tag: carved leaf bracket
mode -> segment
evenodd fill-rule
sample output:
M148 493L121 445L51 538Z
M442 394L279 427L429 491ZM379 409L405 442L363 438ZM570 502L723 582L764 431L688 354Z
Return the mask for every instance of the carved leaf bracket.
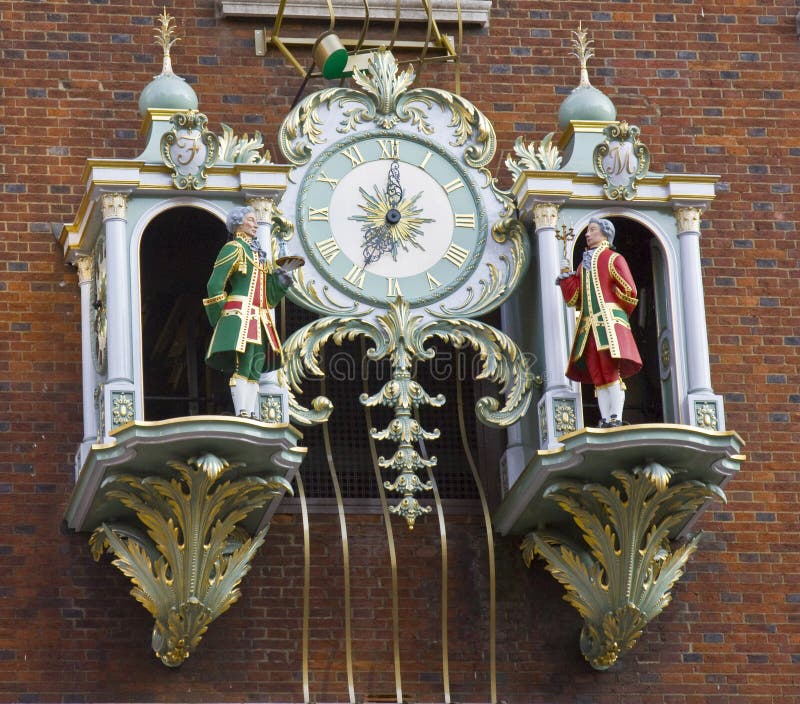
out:
M251 536L239 525L249 514L283 492L293 493L290 483L283 477L236 476L237 465L209 453L183 462L175 461L168 463L175 473L171 480L158 476L110 475L103 484L109 499L116 499L135 513L147 533L131 526L103 523L91 534L90 543L95 560L99 560L104 550L114 555L113 564L134 583L131 594L156 618L151 642L156 655L166 666L179 666L196 648L211 622L228 609L240 596L238 585L249 570L251 562L267 531L266 527Z
M338 343L364 335L376 345L367 351L367 356L374 361L389 358L392 370L391 378L375 395L361 394L360 403L370 407L381 405L393 409L394 417L385 430L371 429L373 439L397 441L397 449L391 459L379 458L381 468L395 470L395 481L383 483L387 489L401 493L403 498L391 511L403 516L411 528L418 516L431 510L420 506L414 494L433 488L429 482L422 481L417 474L418 470L436 465L436 458L423 459L413 446L420 439L433 440L439 436L438 428L427 432L412 416L414 410L424 405L439 407L446 402L442 395L431 397L411 375L414 362L431 360L436 350L425 345L434 337L457 348L469 345L478 355L482 365L477 377L498 383L506 398L503 406L493 397L482 397L476 404L476 415L487 425L505 427L519 420L527 410L531 397L532 376L526 359L514 342L502 332L482 322L466 318L427 320L399 296L392 303L388 311L375 320L353 317L329 316L312 322L292 334L284 343L285 374L292 389L300 393L302 381L310 376L322 377L324 373L319 362L321 350L328 340ZM296 421L308 424L326 421L334 407L328 398L320 396L313 400L311 409L303 407L292 397L291 414Z
M541 530L528 533L520 547L528 567L537 555L545 560L547 569L566 589L565 600L575 607L584 620L580 643L582 654L595 669L606 670L634 646L646 625L670 603L672 587L682 575L687 560L698 547L700 533L673 550L670 534L710 499L725 501L725 495L717 485L694 480L669 485L674 471L655 463L612 474L619 486L607 486L569 481L556 482L546 490L545 497L554 501L571 516L582 536L583 544L562 532Z

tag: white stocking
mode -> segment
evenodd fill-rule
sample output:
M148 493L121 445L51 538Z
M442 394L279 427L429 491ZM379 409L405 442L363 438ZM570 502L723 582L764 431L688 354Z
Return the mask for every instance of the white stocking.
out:
M247 405L247 380L240 377L232 377L230 381L230 389L234 407L234 414L238 417L243 411L249 415L249 409Z
M610 408L608 418L611 419L614 415L617 421L621 422L625 398L625 392L621 381L608 387Z
M249 405L247 410L253 418L260 418L259 409L259 385L257 381L247 381L248 397L248 401Z
M609 387L596 388L596 394L601 417L601 421L605 422L609 419L611 412L611 402L609 390Z

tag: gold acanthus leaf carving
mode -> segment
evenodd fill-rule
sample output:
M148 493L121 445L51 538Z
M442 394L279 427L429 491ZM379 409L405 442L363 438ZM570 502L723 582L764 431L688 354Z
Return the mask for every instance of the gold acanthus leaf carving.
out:
M697 548L700 533L674 549L670 543L670 534L681 526L707 501L713 499L725 501L724 493L716 485L690 480L668 486L673 471L655 463L629 471L616 471L611 474L619 486L607 486L569 481L556 482L545 491L545 497L553 500L571 516L583 536L583 546L561 532L542 530L528 534L521 545L524 561L529 566L537 554L546 561L546 569L567 589L564 599L576 609L584 620L580 643L585 658L596 669L607 669L635 645L645 626L669 604L673 586L683 573L686 562Z
M152 641L154 651L164 664L173 667L180 665L198 645L211 622L237 601L240 595L238 585L249 570L252 558L263 541L267 528L249 538L238 524L252 512L283 492L293 493L291 485L281 476L260 477L256 475L227 479L231 470L241 466L207 453L196 458L168 463L175 473L171 480L158 476L111 475L103 485L108 497L116 499L133 511L146 530L146 534L124 525L102 524L91 534L90 544L95 561L106 551L114 555L113 564L134 583L131 593L155 618Z
M469 100L441 89L426 88L410 89L416 74L410 66L401 72L393 55L389 51L381 50L373 53L365 70L355 69L353 80L362 90L347 88L329 88L310 94L293 109L281 125L278 140L281 151L286 159L297 166L307 163L311 157L312 146L326 142L320 108L335 109L343 116L336 130L341 133L351 132L361 124L373 122L381 129L392 129L400 122L408 123L422 134L430 134L435 130L428 114L433 105L450 114L450 127L453 131L452 145L459 147L471 142L464 152L465 162L474 168L481 168L490 162L496 150L496 137L490 122Z
M380 458L379 466L398 472L395 481L384 483L388 489L404 493L401 502L389 509L404 516L411 528L417 517L428 510L421 507L413 494L432 488L430 483L422 481L416 474L418 470L435 466L435 457L424 461L414 448L414 443L423 438L429 441L439 436L438 428L427 432L411 415L421 405L440 407L446 402L442 395L430 396L412 375L416 362L432 360L436 354L436 349L425 345L435 337L458 348L469 345L479 356L481 367L477 377L497 383L505 397L503 408L495 398L483 397L476 404L476 414L481 421L489 425L505 427L520 419L530 404L533 379L526 359L514 342L502 332L482 322L465 318L443 319L428 319L399 296L391 302L388 310L375 318L330 316L313 321L291 335L284 344L284 372L293 391L300 393L304 378L325 376L319 362L322 349L329 340L340 345L344 340L364 336L375 345L367 350L367 357L373 361L389 358L392 371L390 380L375 395L363 394L360 399L365 406L383 405L393 409L394 418L384 431L372 430L373 438L393 440L398 443L396 453L389 459ZM315 416L320 422L328 419L332 406L326 397L317 397L312 404L325 411ZM300 422L313 422L314 412L299 408ZM291 413L298 414L296 401L291 407Z

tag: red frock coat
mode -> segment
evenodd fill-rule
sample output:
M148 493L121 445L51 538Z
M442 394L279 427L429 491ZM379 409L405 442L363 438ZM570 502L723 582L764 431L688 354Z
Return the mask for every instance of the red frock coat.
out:
M566 375L570 379L599 386L633 375L641 369L642 362L630 328L629 316L638 304L636 287L625 258L611 250L608 242L604 242L592 252L591 268L588 272L581 264L575 273L558 282L566 303L580 311Z

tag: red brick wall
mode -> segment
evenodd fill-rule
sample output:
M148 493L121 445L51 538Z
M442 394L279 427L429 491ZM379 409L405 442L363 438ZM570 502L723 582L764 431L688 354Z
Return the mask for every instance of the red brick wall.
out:
M704 541L665 612L647 628L637 648L608 673L593 672L578 653L579 617L561 600L562 590L540 565L524 569L514 539L498 539L498 698L511 702L699 704L800 702L800 527L797 516L800 459L794 445L798 403L800 323L797 288L800 151L798 68L800 61L794 2L637 3L505 2L494 9L489 30L465 32L462 91L494 121L502 154L519 134L537 140L555 128L558 105L579 76L567 41L580 19L592 32L598 57L589 63L592 81L615 101L620 118L640 126L656 171L718 173L719 195L704 219L703 254L714 389L726 397L727 424L746 438L748 461L728 488L729 504L703 518ZM64 264L50 225L72 221L81 196L81 171L89 157L132 158L143 146L136 109L139 92L160 68L160 50L151 43L158 4L133 2L12 2L0 1L2 67L0 71L0 695L2 701L300 701L302 531L295 516L279 516L243 587L243 598L210 629L198 652L178 671L166 670L149 652L150 617L128 594L129 584L108 562L92 563L85 536L66 531L62 517L73 486L72 456L81 437L79 298L75 270ZM175 70L193 83L213 130L225 121L238 134L261 130L277 159L274 135L302 80L275 52L257 59L252 46L257 21L215 20L212 0L178 0L170 8L183 36L173 51ZM488 701L487 545L478 519L449 519L451 688L453 701ZM401 566L403 688L419 701L442 701L437 526L428 518L411 535L397 528ZM352 517L354 669L357 695L393 692L388 566L383 529L375 517ZM321 701L346 701L338 524L330 515L312 519L314 584L311 641L312 693ZM419 83L453 88L451 68L424 68Z

